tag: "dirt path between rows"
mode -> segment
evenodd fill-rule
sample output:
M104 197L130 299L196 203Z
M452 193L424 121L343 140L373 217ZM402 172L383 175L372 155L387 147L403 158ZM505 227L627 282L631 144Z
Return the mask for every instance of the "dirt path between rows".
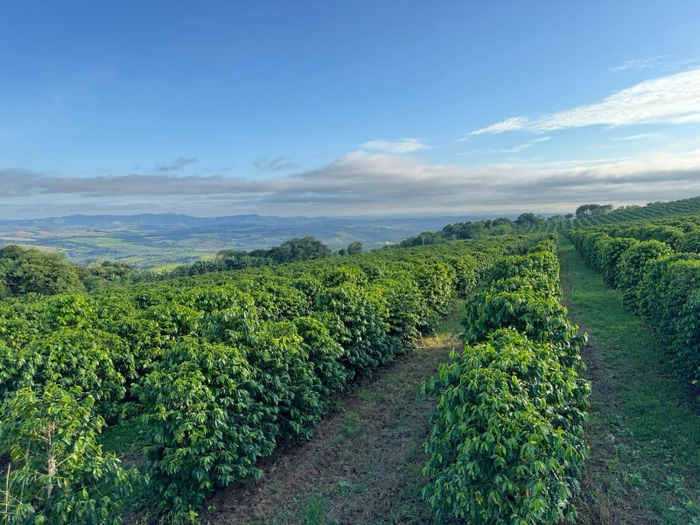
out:
M450 350L459 344L452 334L422 340L420 347L380 370L372 377L355 386L351 392L335 399L336 410L319 425L311 441L282 447L261 463L266 475L253 485L235 484L215 494L208 503L216 508L204 515L202 520L213 525L234 524L331 524L430 523L432 519L427 506L419 496L423 482L420 471L426 460L421 448L429 430L428 417L436 402L420 394L420 385L434 375L440 362L447 360Z

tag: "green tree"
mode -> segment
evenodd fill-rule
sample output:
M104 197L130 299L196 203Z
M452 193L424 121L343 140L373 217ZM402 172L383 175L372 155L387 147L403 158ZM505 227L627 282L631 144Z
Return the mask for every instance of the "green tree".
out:
M33 292L45 295L80 292L85 290L74 267L65 261L62 255L41 252L35 249L25 249L17 245L11 245L0 249L0 295L18 296Z
M523 213L516 219L515 223L519 226L537 226L544 223L545 219L532 213Z
M347 248L347 254L350 255L356 255L362 253L363 249L362 243L360 241L357 241L350 243Z
M301 239L297 238L284 242L280 246L270 249L267 256L279 263L317 259L328 257L332 255L332 251L324 244L310 235Z
M0 408L0 450L9 451L11 460L4 475L5 481L0 488L1 514L4 524L98 525L119 523L120 500L130 491L129 475L121 467L115 455L103 453L95 438L104 426L104 421L93 413L94 399L77 388L66 390L55 384L50 384L41 392L28 387L16 391L6 399Z
M612 204L605 205L593 204L585 204L580 206L576 210L576 218L581 218L591 216L603 215L612 211L614 207Z

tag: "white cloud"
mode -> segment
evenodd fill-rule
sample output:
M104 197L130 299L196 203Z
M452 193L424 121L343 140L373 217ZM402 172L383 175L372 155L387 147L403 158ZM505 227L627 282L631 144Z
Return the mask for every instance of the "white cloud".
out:
M576 107L572 109L535 118L520 117L507 119L503 121L469 133L473 135L488 133L492 134L510 130L524 130L537 133L596 125L618 126L640 124L665 123L700 123L700 68L673 75L645 81L616 93L599 102Z
M657 66L661 63L668 61L670 55L661 55L644 59L639 59L629 60L624 62L619 66L612 68L611 67L611 71L621 71L631 69L647 69L652 68Z
M414 138L404 138L397 142L393 142L382 140L375 140L366 142L360 145L360 148L367 150L394 154L401 153L409 153L426 149L430 147L423 143L422 139Z
M629 141L649 139L659 139L663 137L662 135L649 133L650 134L639 134L623 137L612 139L615 141Z
M413 157L356 151L342 156L326 166L285 177L250 179L215 176L172 176L164 174L103 177L49 177L23 170L0 170L0 215L8 215L21 207L25 216L45 214L48 205L55 215L79 202L83 213L102 213L108 208L116 213L121 205L123 214L150 205L153 209L200 215L221 215L234 213L256 213L282 215L438 214L519 211L552 211L571 210L581 203L600 201L622 203L670 200L700 195L700 148L682 153L658 152L634 158L558 163L505 163L471 167L423 162Z
M526 143L524 144L516 145L516 146L509 148L498 150L493 150L494 152L505 153L516 153L520 152L525 149L532 147L533 143Z
M487 127L469 133L468 135L478 135L487 133L492 134L523 129L528 123L529 119L525 117L513 117ZM461 139L458 141L463 141L467 140L467 135Z
M512 147L501 149L495 149L493 148L481 150L474 150L464 153L467 154L478 154L511 153L518 153L526 149L530 148L537 143L548 141L550 139L549 135L531 140L526 143L520 144Z
M656 68L667 69L686 67L699 61L697 58L691 59L680 59L682 60L671 59L671 55L661 55L644 59L636 59L625 61L619 66L609 69L612 71L617 72L632 69L636 70Z

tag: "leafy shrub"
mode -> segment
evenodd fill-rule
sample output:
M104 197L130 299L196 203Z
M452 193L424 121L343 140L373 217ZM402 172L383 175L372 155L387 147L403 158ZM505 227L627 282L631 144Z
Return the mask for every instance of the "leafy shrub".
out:
M627 238L612 238L602 247L600 255L600 265L605 282L610 286L614 288L618 287L618 282L620 278L618 266L618 261L624 253L632 247L640 243L636 240Z
M344 357L344 349L330 335L325 325L317 319L310 317L300 317L293 320L296 331L302 340L301 344L304 349L313 368L321 383L321 393L324 398L328 398L332 394L344 388L348 378L348 372L342 364Z
M636 312L638 308L638 286L643 276L647 263L652 260L668 255L673 251L665 244L655 240L650 241L643 241L629 247L618 259L617 270L618 277L617 281L618 287L623 291L623 301L625 305L633 311Z
M523 256L512 256L496 262L487 274L491 277L484 291L472 298L467 307L465 339L469 343L461 356L455 356L423 390L439 397L437 410L431 417L431 434L425 448L431 457L423 472L430 478L423 493L440 520L465 519L470 523L495 524L553 524L576 515L570 499L578 489L577 479L587 455L582 429L590 386L576 373L582 366L578 349L586 340L566 318L566 309L558 303L558 262L552 252L539 251ZM537 248L556 249L554 243Z
M567 343L576 336L576 327L566 319L567 310L553 296L543 296L539 292L531 290L520 290L512 292L491 293L487 291L478 295L469 303L464 323L467 328L464 334L465 341L472 344L485 340L490 333L500 328L512 327L526 334L533 339L561 343Z
M64 388L78 387L83 391L90 393L98 403L102 415L112 415L117 409L113 405L125 395L124 378L116 369L112 357L118 354L110 347L110 343L118 343L111 334L88 330L62 329L35 340L18 350L11 350L7 347L1 348L0 359L0 392L7 393L26 387L41 388L48 384L57 384Z
M0 407L0 450L9 452L11 460L6 473L6 480L0 488L0 497L4 503L0 511L4 523L23 524L82 525L116 525L119 521L121 500L130 492L130 476L122 469L118 460L113 454L105 454L96 440L97 435L105 425L104 421L93 413L94 399L77 388L64 389L55 384L47 384L42 390L29 387L20 388L7 397Z
M257 458L270 453L274 447L276 406L269 406L254 402L262 396L263 386L254 380L254 373L242 352L237 349L219 344L203 343L190 338L185 338L169 351L155 370L143 379L137 390L139 397L145 408L145 440L148 444L145 449L150 474L154 488L160 493L162 510L182 517L193 516L214 487L224 487L233 481L260 477L263 473L254 465Z
M50 253L44 253L36 249L25 249L17 245L10 245L0 249L0 297L7 296L19 296L31 293L46 295L81 292L85 291L75 268L64 260L62 256Z
M294 325L288 322L280 323L264 322L256 331L249 333L239 346L242 350L252 371L252 378L262 389L253 397L256 404L274 409L275 421L268 425L266 432L273 439L309 438L324 411L326 399L320 397L323 390L320 378L314 371L314 364L296 332Z
M521 256L515 255L501 258L494 263L489 270L485 280L489 283L512 277L533 277L537 279L547 278L554 281L558 280L559 272L559 264L555 254L547 251L540 251Z
M392 349L388 344L387 336L389 329L388 323L383 319L377 303L364 293L355 284L345 284L341 286L329 289L318 295L316 309L336 315L339 323L334 325L337 331L331 331L331 337L345 348L344 363L352 375L359 372L363 372L391 359L392 355Z
M422 265L417 268L414 275L417 284L423 296L427 309L427 316L421 324L425 331L431 331L436 321L440 316L444 316L448 313L457 280L455 269L448 265L443 263L433 263L435 264Z
M585 420L586 398L590 389L572 368L562 365L556 358L557 352L551 343L532 341L510 328L494 332L485 343L466 347L462 355L441 368L439 375L428 384L424 391L440 396L437 409L431 418L432 427L426 450L431 456L423 472L431 479L423 492L440 520L468 519L469 523L523 525L554 523L577 515L570 501L587 454L583 441L582 424Z

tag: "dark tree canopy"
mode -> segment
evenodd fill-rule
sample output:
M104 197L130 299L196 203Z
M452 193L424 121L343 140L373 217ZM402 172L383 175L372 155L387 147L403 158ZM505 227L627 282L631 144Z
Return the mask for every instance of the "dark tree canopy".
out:
M356 255L362 253L363 249L362 243L360 241L356 241L349 244L346 251L348 255Z
M532 213L522 213L515 221L518 226L522 226L527 225L536 226L541 224L545 222L545 219Z
M581 218L591 216L603 215L613 211L614 207L612 204L603 205L595 204L585 204L580 206L576 210L576 218Z
M445 226L442 231L443 236L447 238L456 240L459 239L472 239L482 237L487 227L484 222L466 222L464 223L457 223Z
M332 251L324 244L311 236L301 238L295 238L269 250L267 257L278 263L282 263L324 258L332 255Z
M45 295L50 295L62 293L71 293L84 291L84 287L81 282L76 268L64 260L63 256L51 253L44 253L34 248L26 249L16 245L11 245L0 249L0 296L18 296L33 292Z

